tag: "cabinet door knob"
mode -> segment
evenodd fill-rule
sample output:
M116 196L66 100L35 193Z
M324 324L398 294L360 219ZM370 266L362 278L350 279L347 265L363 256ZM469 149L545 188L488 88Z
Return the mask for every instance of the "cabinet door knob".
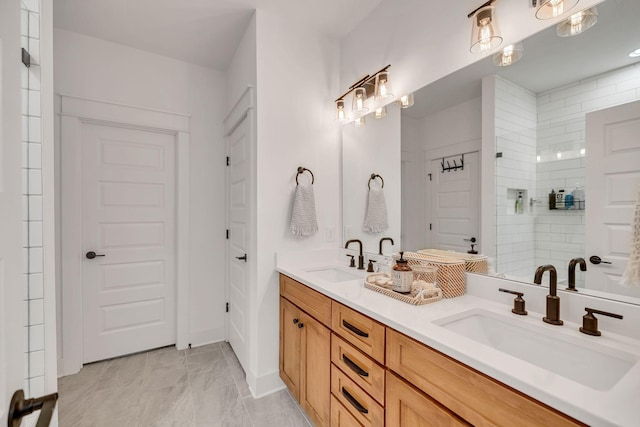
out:
M300 319L294 318L293 320L293 324L298 324L299 320Z
M299 324L298 322L298 328L301 329L305 326L304 325L301 321Z
M351 369L359 375L364 377L368 377L369 373L364 370L354 362L345 354L343 354L342 357L343 362Z
M594 255L589 258L589 259L592 264L597 265L602 263L603 264L611 264L611 262L602 260L599 256L595 255Z

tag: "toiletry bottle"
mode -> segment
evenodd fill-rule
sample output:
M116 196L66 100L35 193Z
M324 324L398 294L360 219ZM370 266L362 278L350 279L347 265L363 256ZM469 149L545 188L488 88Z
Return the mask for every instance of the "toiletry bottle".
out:
M556 208L556 194L554 190L552 189L550 194L549 195L549 210L555 210Z
M580 183L576 183L576 188L573 192L573 200L575 209L577 209L581 210L585 208L585 197L584 190L582 190L579 184Z
M393 266L391 274L393 282L392 290L401 293L410 293L413 280L413 274L412 269L408 265L408 261L405 259L403 257L404 252L400 252L400 259L397 260L396 265Z
M573 193L569 193L565 195L565 209L574 209L574 198Z
M515 206L515 213L518 214L523 214L523 203L522 192L519 192L518 194L518 198L516 199Z
M565 194L564 189L560 189L556 195L556 204L555 202L556 209L565 209Z

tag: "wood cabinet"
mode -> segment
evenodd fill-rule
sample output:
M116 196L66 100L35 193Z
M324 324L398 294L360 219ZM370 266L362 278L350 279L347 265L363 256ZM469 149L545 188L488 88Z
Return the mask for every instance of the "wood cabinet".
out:
M331 331L317 320L310 316L285 298L280 297L280 377L316 427L329 426L331 422L330 391L330 353Z
M334 332L343 337L354 346L380 363L384 365L385 349L385 326L362 314L337 302L333 301L331 317L332 319L331 327Z
M386 405L386 425L397 427L444 427L471 426L469 424L457 416L451 411L429 397L416 389L391 372L387 370Z

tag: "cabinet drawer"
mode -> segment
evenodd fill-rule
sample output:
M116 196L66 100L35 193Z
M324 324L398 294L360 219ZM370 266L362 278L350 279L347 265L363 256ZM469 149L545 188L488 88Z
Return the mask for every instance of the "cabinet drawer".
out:
M349 343L374 359L381 364L384 364L385 350L385 326L339 303L332 301L332 330L343 338Z
M331 358L332 362L365 391L380 403L384 405L385 379L385 370L372 359L362 353L335 334L332 334L331 353Z
M280 274L280 294L329 328L331 327L331 299L312 289L284 275Z
M539 426L543 425L554 426L578 426L582 424L529 397L422 344L389 328L387 332L387 367L440 403L473 425L484 426L498 425Z
M363 427L362 425L332 394L331 399L331 427ZM369 426L370 424L365 425Z
M387 395L385 411L386 423L387 426L426 427L430 426L437 427L446 426L457 427L470 426L470 425L450 411L426 395L422 393L389 371L387 371L387 387L386 391Z
M361 389L361 388L334 365L331 366L331 390L332 394L353 416L361 424L374 427L384 427L384 409L374 399Z

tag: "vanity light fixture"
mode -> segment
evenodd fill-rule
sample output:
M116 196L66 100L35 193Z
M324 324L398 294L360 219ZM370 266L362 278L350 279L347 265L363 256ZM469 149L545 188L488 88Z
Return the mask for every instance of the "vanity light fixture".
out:
M360 128L364 126L366 122L365 120L365 116L360 116L362 117L357 117L354 121L354 125L356 128Z
M638 48L631 52L630 52L628 56L633 58L638 57L640 57L640 48Z
M517 43L508 46L503 49L499 52L493 55L493 59L494 65L499 66L509 66L515 63L521 59L523 55L523 47L522 43Z
M414 105L414 95L415 94L411 93L400 97L399 103L401 108L408 108Z
M580 0L532 0L532 6L537 8L535 15L537 19L542 20L552 19L559 16L575 7Z
M336 116L335 120L342 124L346 123L349 119L349 118L346 113L345 108L344 109L345 105L344 99L338 99L336 102Z
M359 87L354 89L353 95L353 99L352 110L354 113L361 114L368 112L369 108L365 106L365 102L367 98L366 89L363 87Z
M378 101L382 100L393 99L394 96L389 78L389 71L383 71L376 74L375 83L375 94L374 99Z
M377 108L374 112L374 118L379 119L386 117L387 113L386 107L385 106Z
M568 37L577 35L587 30L597 24L598 14L596 7L592 7L585 10L583 10L571 15L568 19L559 23L556 28L557 35L561 37Z
M494 11L495 11L493 4L496 0L490 0L469 14L467 18L472 18L472 25L471 46L470 51L473 53L485 53L495 48L501 44L503 40L500 34L499 28Z

